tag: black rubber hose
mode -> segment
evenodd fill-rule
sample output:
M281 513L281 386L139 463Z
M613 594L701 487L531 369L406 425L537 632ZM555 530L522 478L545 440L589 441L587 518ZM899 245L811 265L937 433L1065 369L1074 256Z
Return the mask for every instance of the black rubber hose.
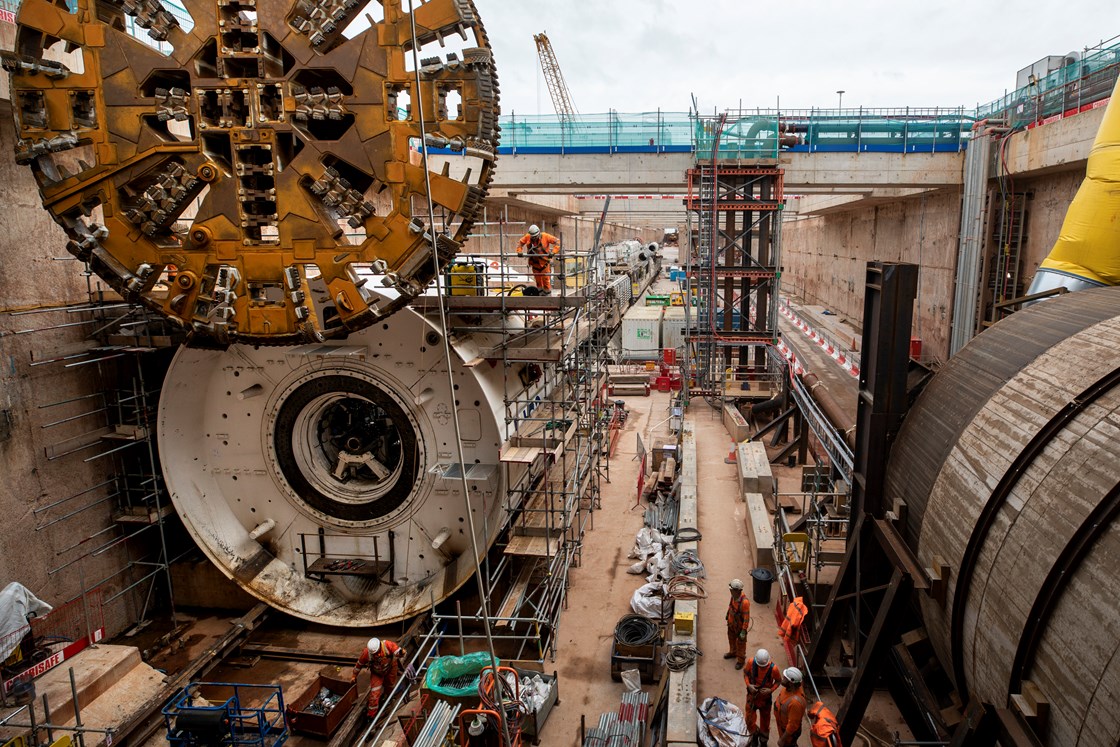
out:
M627 645L636 646L660 643L660 633L659 626L651 619L635 614L630 614L621 618L615 627L615 638L616 642Z
M701 532L697 529L690 527L683 527L678 529L674 537L673 542L674 546L684 542L700 541L703 538Z

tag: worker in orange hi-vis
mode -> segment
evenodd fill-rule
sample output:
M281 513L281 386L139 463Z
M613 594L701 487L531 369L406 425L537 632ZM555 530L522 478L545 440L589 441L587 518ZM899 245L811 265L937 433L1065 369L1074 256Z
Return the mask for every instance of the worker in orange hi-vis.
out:
M744 668L744 677L747 690L746 704L744 709L747 725L747 731L755 744L767 742L769 735L773 693L779 686L781 675L768 650L760 648Z
M808 609L804 602L802 597L795 597L788 607L781 628L779 635L792 646L796 645L799 640L801 627L808 613Z
M541 230L537 225L530 225L528 232L520 240L517 247L517 254L526 256L533 275L535 284L540 295L550 295L551 289L551 264L553 257L560 252L560 242L558 238Z
M773 708L778 735L777 747L791 747L796 744L802 730L803 721L806 711L806 699L802 692L802 673L797 667L789 667L782 672L782 689L778 695Z
M382 695L385 690L391 693L401 674L401 666L404 656L404 650L394 642L373 637L369 640L366 647L360 655L354 667L351 681L355 681L361 669L368 667L371 675L370 688L367 704L367 715L371 718L376 716Z
M728 609L725 617L727 628L729 651L723 655L725 659L736 658L735 669L743 669L745 663L747 634L750 626L750 603L743 591L743 581L734 578L729 584L730 598Z
M839 726L835 715L820 700L810 707L808 714L810 725L810 741L812 747L842 747L839 734Z

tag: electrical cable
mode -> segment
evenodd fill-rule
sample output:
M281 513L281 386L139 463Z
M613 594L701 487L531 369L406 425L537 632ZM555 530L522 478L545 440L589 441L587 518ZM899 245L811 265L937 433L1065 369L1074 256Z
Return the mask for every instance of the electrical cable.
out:
M666 589L666 597L676 600L696 600L708 598L708 593L699 579L687 576L674 576L668 583Z
M670 562L670 568L674 577L688 577L700 579L706 578L706 571L703 563L695 550L689 549L674 554Z
M688 669L702 653L696 646L691 643L669 643L664 657L666 666L670 671L679 672Z
M673 542L674 546L681 543L688 542L699 542L702 538L702 534L698 529L691 527L683 527L678 529L674 537Z
M512 682L499 672L497 676L491 668L484 668L479 677L478 693L484 710L489 710L503 715L503 720L510 724L510 728L513 733L519 733L519 723L529 711L520 698L519 688L515 680Z
M616 625L615 632L615 641L624 645L639 646L659 643L661 638L660 628L654 621L641 615L630 614L621 618Z

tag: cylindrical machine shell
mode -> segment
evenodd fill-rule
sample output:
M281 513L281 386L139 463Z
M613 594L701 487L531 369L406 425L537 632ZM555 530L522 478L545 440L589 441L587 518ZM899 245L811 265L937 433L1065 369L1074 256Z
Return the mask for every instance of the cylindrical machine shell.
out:
M1012 668L1017 657L1026 664L1020 678L1036 684L1050 704L1050 722L1046 737L1050 745L1114 745L1120 730L1120 713L1113 704L1120 691L1120 576L1115 572L1120 556L1120 525L1110 521L1094 530L1088 516L1111 499L1120 484L1120 389L1107 386L1083 407L1077 404L1082 394L1120 368L1120 289L1099 289L1050 300L1014 315L976 338L935 377L909 413L893 451L888 471L887 499L905 508L908 533L923 566L949 568L947 601L944 609L928 596L921 599L924 623L942 662L951 673L956 652L971 696L1000 707L1010 705ZM1098 531L1055 590L1046 587L1053 566L1083 540L1086 531ZM1023 637L1032 613L1051 590L1055 592L1047 623L1033 646ZM1012 486L1002 502L992 497L1002 480ZM966 597L962 597L961 576L971 576ZM1020 472L1004 478L1022 453Z
M445 598L474 574L474 565L459 467L465 468L480 552L486 553L505 521L506 497L499 452L506 430L500 367L465 366L463 355L475 358L475 348L452 354L453 394L449 388L441 330L408 308L395 314L391 322L352 335L344 342L286 348L235 346L223 351L182 348L165 379L158 419L160 455L166 482L183 523L205 553L227 575L254 596L290 614L320 623L348 626L379 625L407 618ZM382 483L333 482L332 470L345 468L322 454L323 436L316 434L314 419L328 402L343 396L361 399L373 391L395 414L397 427L416 448L403 447L398 469ZM349 571L354 561L368 562L376 555L394 568L378 581ZM283 413L307 384L317 388L285 428ZM452 414L458 410L466 465L459 465ZM338 563L325 576L307 573L317 559ZM292 464L310 475L308 487L291 482ZM252 537L253 530L271 521L275 526ZM291 456L281 456L290 442Z

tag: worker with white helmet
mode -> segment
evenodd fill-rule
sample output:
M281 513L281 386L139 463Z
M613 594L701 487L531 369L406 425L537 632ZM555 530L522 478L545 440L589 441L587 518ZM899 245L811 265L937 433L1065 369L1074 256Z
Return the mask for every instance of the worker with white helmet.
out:
M781 673L767 650L760 648L744 668L744 677L747 689L746 705L744 711L747 721L747 731L757 744L767 744L769 734L773 693L777 688L781 680Z
M560 250L560 242L557 237L544 232L536 225L531 225L526 233L520 240L517 246L517 254L527 256L529 265L534 277L535 285L539 295L550 295L551 289L551 265L552 259Z
M736 658L736 670L741 669L745 666L747 633L750 625L750 601L743 592L743 582L739 579L734 579L729 583L730 599L726 617L729 651L723 655L725 659Z
M778 734L778 747L789 747L796 744L801 733L807 705L802 689L802 673L797 667L789 667L782 672L781 679L782 689L778 695L773 708Z
M362 668L368 668L370 672L370 689L367 704L367 715L371 718L375 717L384 691L391 692L400 677L405 650L393 642L374 637L368 640L366 647L359 656L353 670L351 681L355 681Z

